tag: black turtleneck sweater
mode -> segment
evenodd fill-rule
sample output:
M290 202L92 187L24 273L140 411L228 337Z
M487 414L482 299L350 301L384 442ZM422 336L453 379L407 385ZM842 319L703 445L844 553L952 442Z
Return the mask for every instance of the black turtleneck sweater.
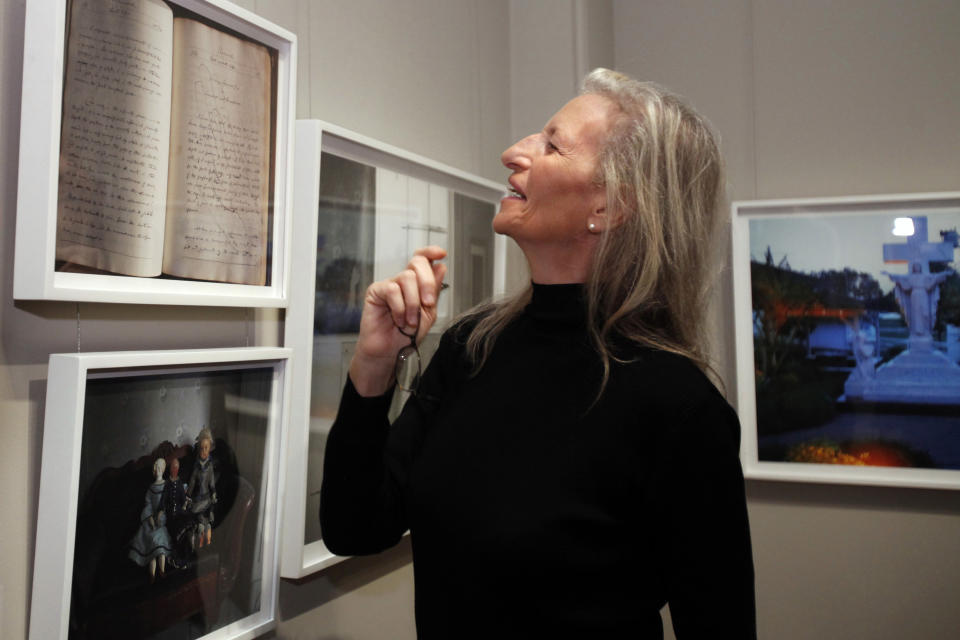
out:
M349 382L327 443L320 514L324 540L333 553L348 555L375 553L396 544L409 527L413 544L417 631L422 640L476 638L662 638L659 610L668 601L677 638L755 638L753 569L742 474L738 458L739 426L735 413L704 375L687 359L660 351L635 348L630 363L612 365L609 382L600 400L594 404L602 371L599 358L587 339L580 285L534 285L533 302L501 335L483 369L473 377L463 351L464 326L447 330L423 378L418 399L411 400L391 428L386 416L391 396L361 398Z

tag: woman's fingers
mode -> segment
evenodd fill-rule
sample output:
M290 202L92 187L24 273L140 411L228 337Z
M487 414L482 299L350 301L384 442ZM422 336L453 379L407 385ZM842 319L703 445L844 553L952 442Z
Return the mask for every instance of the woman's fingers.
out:
M439 261L448 255L445 250L438 246L428 246L417 250L408 264L408 269L412 269L417 275L418 283L421 295L421 302L424 307L431 307L435 305L438 298L443 276L447 268Z
M420 310L422 303L422 291L420 285L418 275L414 269L409 268L396 275L393 279L399 286L401 290L404 307L404 313L400 315L403 321L397 324L398 327L407 328L413 328L419 326L419 320Z
M447 271L447 264L440 262L436 262L432 264L432 267L437 285L437 290L439 296L439 290L442 290L443 283L445 275Z
M391 278L373 283L367 289L358 342L350 368L350 376L361 395L380 395L392 384L394 362L397 351L408 341L413 329L419 326L418 337L422 337L431 327L437 316L436 304L446 268L439 260L446 256L446 251L439 247L429 246L416 251L405 270Z
M406 304L402 287L395 279L376 282L368 288L368 300L375 306L385 307L392 320L392 324L398 327L406 327Z
M436 245L429 245L418 249L414 251L414 256L422 256L431 262L443 259L447 256L447 251L441 247Z
M422 325L421 309L427 311L427 325L420 329L429 329L436 314L432 313L437 302L447 267L439 260L446 256L446 251L437 246L429 246L417 250L405 269L390 279L373 283L368 289L367 302L376 307L387 310L395 326L405 330Z

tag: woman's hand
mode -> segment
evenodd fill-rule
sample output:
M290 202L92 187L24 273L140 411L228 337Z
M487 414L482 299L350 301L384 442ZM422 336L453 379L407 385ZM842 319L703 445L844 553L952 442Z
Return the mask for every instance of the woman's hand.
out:
M417 250L404 271L391 278L373 283L366 291L357 346L350 365L349 375L360 396L372 397L384 394L394 383L396 357L400 349L409 344L409 340L399 329L410 335L416 328L418 342L425 336L437 318L437 301L447 266L439 261L447 255L445 250L436 246L429 246Z

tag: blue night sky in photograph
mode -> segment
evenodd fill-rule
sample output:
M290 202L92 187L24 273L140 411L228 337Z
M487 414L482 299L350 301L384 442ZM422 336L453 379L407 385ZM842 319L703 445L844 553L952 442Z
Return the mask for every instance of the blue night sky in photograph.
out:
M771 248L774 264L778 264L785 256L792 270L805 273L831 269L841 270L847 267L871 274L879 283L884 293L893 288L893 283L882 271L899 274L908 272L906 263L883 263L883 244L906 244L907 238L892 235L895 217L907 217L907 213L901 211L896 213L874 213L863 215L822 215L810 216L802 214L784 215L766 218L754 218L750 220L750 251L752 260L763 262L767 247ZM950 213L927 213L928 225L928 242L940 242L940 230L960 229L960 212ZM954 268L958 264L955 251Z

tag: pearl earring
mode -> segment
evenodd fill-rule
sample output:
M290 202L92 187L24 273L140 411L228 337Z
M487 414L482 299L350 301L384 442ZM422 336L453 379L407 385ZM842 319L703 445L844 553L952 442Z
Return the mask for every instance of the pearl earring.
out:
M592 222L591 221L588 225L588 229L591 231L595 231L596 229L596 224Z

